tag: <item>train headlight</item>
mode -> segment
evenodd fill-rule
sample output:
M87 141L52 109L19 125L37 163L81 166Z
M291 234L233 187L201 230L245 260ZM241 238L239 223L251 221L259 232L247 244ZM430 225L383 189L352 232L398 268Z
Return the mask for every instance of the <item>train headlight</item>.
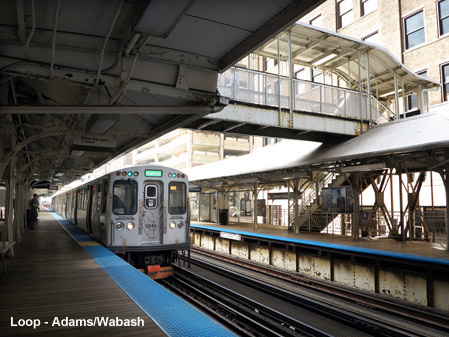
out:
M171 221L169 224L169 227L172 229L176 228L176 222L175 221Z
M116 229L120 231L121 230L124 228L124 224L122 222L118 222L116 225Z
M181 220L179 223L178 221L178 227L181 228L185 225L184 224Z
M128 222L126 227L128 227L126 228L130 231L134 230L136 226L135 223L131 222Z

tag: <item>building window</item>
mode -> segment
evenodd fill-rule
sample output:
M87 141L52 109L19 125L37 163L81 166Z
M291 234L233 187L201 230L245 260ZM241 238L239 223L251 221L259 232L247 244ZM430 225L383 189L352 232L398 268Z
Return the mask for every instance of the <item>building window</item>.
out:
M378 31L376 31L362 38L362 40L368 42L372 43L379 44L379 36Z
M337 5L338 17L338 21L337 26L338 24L338 29L342 28L350 24L354 21L353 14L353 0L340 0L342 1L338 1Z
M321 14L317 16L309 21L310 25L312 25L318 27L322 27L322 18Z
M449 33L449 0L442 0L438 2L438 6L439 26L439 34L442 35Z
M322 71L314 68L312 68L312 82L319 83L324 83L323 79L323 75Z
M442 81L443 97L443 101L449 101L449 63L442 66Z
M378 0L361 0L361 16L367 15L368 14L374 11L378 8Z
M407 111L414 110L415 110L418 108L417 101L417 94L414 94L407 96ZM416 72L416 74L422 77L427 78L427 70L423 70L423 71ZM427 103L427 94L425 91L423 94L423 110Z
M422 10L404 19L405 43L405 49L409 49L425 42L424 21L423 10Z

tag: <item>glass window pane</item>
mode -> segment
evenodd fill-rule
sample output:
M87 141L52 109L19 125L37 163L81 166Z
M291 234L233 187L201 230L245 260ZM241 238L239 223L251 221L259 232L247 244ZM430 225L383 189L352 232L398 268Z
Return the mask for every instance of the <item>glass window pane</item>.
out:
M449 0L439 1L439 10L440 18L445 18L443 17L449 16Z
M351 11L341 16L341 27L344 27L352 23L353 21L353 11Z
M149 197L154 197L152 198L156 197L156 186L150 185L146 187L146 193L147 191L146 196Z
M132 180L124 180L122 181L115 181L113 188L113 213L118 215L131 214L135 214L137 211L137 185L136 181Z
M440 24L440 28L441 30L440 35L443 35L449 33L449 17L445 18L446 19L441 20Z
M378 8L378 1L376 0L368 0L363 3L363 15L365 15L371 12L372 12Z
M316 17L310 21L310 24L317 27L321 27L322 25L322 16L320 15Z
M340 15L343 14L352 9L352 0L344 0L340 2L339 1L338 7L339 5L339 11Z
M406 19L405 22L405 30L407 34L411 32L424 26L423 16L423 12L421 11Z
M171 182L169 185L169 194L168 207L169 213L173 215L182 214L186 214L186 194L187 196L186 189L186 184L182 182Z
M407 38L407 49L410 48L411 48L424 42L425 42L424 29L422 29L420 30L415 32L408 35Z

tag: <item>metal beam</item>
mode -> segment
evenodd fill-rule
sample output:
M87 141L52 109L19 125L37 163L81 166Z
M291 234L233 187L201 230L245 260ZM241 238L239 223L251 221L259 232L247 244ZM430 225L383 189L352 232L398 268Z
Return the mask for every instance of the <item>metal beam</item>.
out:
M161 114L162 115L193 114L191 115L199 114L212 113L216 110L214 107L206 106L125 106L122 105L118 106L33 106L6 106L0 107L0 111L5 114L126 114L149 115Z
M324 0L297 0L284 10L280 14L257 31L242 43L232 50L222 58L220 60L220 67L219 71L222 72L226 70L239 61L248 54L258 48L268 39L278 34L295 22L301 17L321 4Z

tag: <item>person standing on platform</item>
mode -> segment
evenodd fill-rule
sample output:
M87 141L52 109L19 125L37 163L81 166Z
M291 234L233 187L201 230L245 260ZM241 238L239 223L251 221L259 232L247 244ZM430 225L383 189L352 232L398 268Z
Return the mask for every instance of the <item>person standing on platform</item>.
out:
M33 198L29 201L29 217L28 221L29 229L35 229L35 224L37 221L37 220L39 205L38 195L37 194L33 194Z

